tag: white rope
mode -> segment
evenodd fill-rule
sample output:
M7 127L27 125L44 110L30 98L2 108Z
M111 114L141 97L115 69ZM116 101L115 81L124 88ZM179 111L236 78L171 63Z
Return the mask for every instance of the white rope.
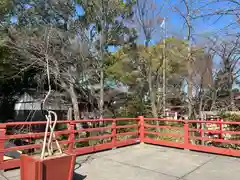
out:
M56 126L57 120L57 115L56 113L52 111L48 111L48 115L45 116L47 120L46 128L45 129L43 147L42 145L41 159L43 160L45 156L45 151L47 142L48 132L48 128L50 128L50 133L48 141L48 147L47 145L48 151L48 155L53 155L53 137L55 141L58 149L61 154L62 152L62 151L58 141L54 132ZM48 34L46 33L47 35L45 59L46 61L46 67L48 83L48 92L46 96L43 101L43 108L44 106L44 105L51 92L50 72L49 67L48 51L49 39L49 35L51 31L51 27L50 30ZM52 113L54 117L54 121L52 123Z
M50 76L49 65L48 52L49 38L49 34L51 31L51 30L50 28L50 32L47 32L47 28L45 33L46 35L46 51L45 55L46 65L46 69L48 81L48 88L49 86L48 92L42 103L42 107L44 107L45 102L49 96L51 92L51 87ZM44 140L42 148L41 159L44 159L45 153L46 144L47 140L48 128L51 123L50 122L50 118L46 116L47 122L44 135ZM48 114L49 116L49 113Z
M62 151L59 143L56 137L56 135L54 131L57 123L57 115L56 113L52 111L48 111L48 115L46 115L47 122L45 132L43 145L42 150L41 157L42 161L45 157L45 153L46 145L47 144L48 153L49 156L53 155L53 139L54 139L57 146L58 150L60 153L61 155L62 153ZM50 134L48 140L48 145L47 143L48 129L49 128L50 130ZM51 118L52 118L51 114L55 115L54 116L54 120L53 123Z
M50 134L48 142L48 154L51 155L53 154L53 147L52 142L53 144L53 139L54 139L58 149L61 154L62 154L62 151L58 141L56 137L56 135L54 131L57 123L57 115L56 113L52 111L48 111L49 113L49 117L50 121L49 121L51 124L49 126L50 130ZM54 116L54 122L52 123L51 119L51 114L55 115Z
M42 148L41 159L43 160L45 156L45 149L47 140L48 128L50 123L49 122L49 118L47 118L47 123L45 129L44 140Z
M48 155L50 155L50 157L53 153L52 138L52 120L50 112L48 110L48 115L46 115L46 118L49 118L49 125L50 131L50 135L48 139L48 143L47 147L48 151Z

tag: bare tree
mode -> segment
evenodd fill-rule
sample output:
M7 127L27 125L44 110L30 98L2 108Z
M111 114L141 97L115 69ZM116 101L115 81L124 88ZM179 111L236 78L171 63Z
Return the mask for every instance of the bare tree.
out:
M193 85L193 68L194 60L192 56L192 47L193 29L192 21L193 17L193 11L192 7L193 1L191 0L183 0L182 2L184 9L180 9L176 4L170 3L171 6L173 10L179 14L183 19L185 23L186 27L186 39L189 44L188 45L188 54L187 56L188 72L187 82L188 86L187 85L188 93L188 116L190 119L193 115Z
M39 73L42 73L43 81L46 76L44 71L45 67L45 53L46 51L49 60L49 64L51 77L57 85L61 87L68 93L72 103L74 112L74 119L80 119L80 115L78 105L78 96L76 90L76 88L79 83L79 81L84 80L85 77L92 75L94 78L94 61L91 57L89 52L90 52L86 37L80 36L82 37L70 36L65 32L55 28L51 28L51 31L49 31L49 27L46 26L41 30L48 31L49 41L48 50L45 44L45 35L33 36L29 38L29 34L25 33L19 29L9 28L9 34L8 47L16 51L28 60L21 62L15 62L13 63L23 64L27 67L33 67L38 69ZM86 85L77 88L80 90L83 97L86 92L86 88L88 84L84 84ZM76 38L81 38L81 42L80 40Z
M46 77L44 69L44 57L43 52L47 52L49 59L50 71L52 82L59 86L67 92L72 103L74 114L74 119L80 119L79 104L79 99L98 101L101 117L103 113L103 106L104 102L103 95L104 86L103 67L104 59L107 55L107 50L108 45L121 45L127 42L124 38L128 35L129 39L131 33L127 34L127 27L123 22L131 15L130 11L132 10L127 2L125 9L118 0L110 1L103 0L93 1L82 1L81 4L85 11L84 17L76 17L75 3L73 3L56 0L47 2L31 2L28 8L22 7L23 1L17 2L14 10L19 14L18 23L10 28L8 28L9 39L7 41L7 46L27 59L26 61L13 62L16 64L22 64L25 68L21 71L24 71L31 67L38 69L39 77L43 78L39 80L40 84ZM49 30L49 27L53 27L50 34L49 47L47 51L44 42L44 32ZM96 93L92 86L101 84L100 93ZM34 15L28 13L34 9Z
M146 68L147 70L146 74L148 85L151 104L152 114L154 117L158 117L158 114L159 108L157 104L160 105L160 98L158 98L158 103L156 104L156 90L154 89L153 80L153 75L154 73L152 67L153 67L153 63L151 58L151 54L148 51L148 46L149 48L151 42L154 38L154 34L157 33L161 32L160 29L160 25L164 19L164 18L161 17L161 11L164 6L164 4L162 4L159 9L156 1L154 0L138 0L136 4L136 15L137 25L139 28L140 33L142 33L144 37L144 45L147 52L146 51L147 56L145 57L147 62ZM161 87L160 82L158 77L157 86L158 96L160 96L160 91Z
M204 56L197 57L194 64L194 75L193 80L194 84L195 96L195 103L194 103L196 109L197 107L199 108L194 110L195 115L196 114L200 114L201 112L202 111L207 109L205 108L209 108L209 100L213 101L212 100L212 97L210 93L213 87L213 55L212 55L208 52L207 51L204 55Z
M240 60L239 56L240 48L239 36L235 37L230 38L232 39L226 40L220 40L218 39L214 46L210 49L215 55L216 57L220 59L221 66L218 72L216 79L216 89L219 89L219 91L224 91L228 93L229 95L229 99L230 109L232 110L236 110L236 108L233 91L233 86L237 79L239 78L240 74L239 64Z
M194 18L194 19L203 18L210 18L215 17L217 18L215 22L219 20L223 17L227 17L225 16L232 17L230 16L235 17L235 21L231 21L228 26L228 28L233 25L239 24L240 12L240 4L238 0L212 0L201 3L201 5L197 8L196 9L197 14Z

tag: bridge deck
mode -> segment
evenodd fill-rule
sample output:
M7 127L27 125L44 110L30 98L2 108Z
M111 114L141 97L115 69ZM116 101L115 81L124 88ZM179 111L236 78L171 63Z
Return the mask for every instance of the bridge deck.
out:
M240 166L240 159L237 158L215 155L195 152L169 148L149 145L136 145L109 151L106 151L89 155L81 156L77 158L75 170L75 179L78 180L130 180L204 180L225 180L229 179L234 180L239 180L240 174L239 168ZM0 180L20 180L19 170L12 170L10 171L2 172L0 176Z

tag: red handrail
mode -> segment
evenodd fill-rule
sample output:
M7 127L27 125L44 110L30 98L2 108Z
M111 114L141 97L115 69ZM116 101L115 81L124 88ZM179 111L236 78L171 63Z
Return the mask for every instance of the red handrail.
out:
M224 139L224 135L228 134L231 135L239 135L240 131L232 131L228 129L224 129L223 126L234 125L240 125L240 122L227 122L222 120L212 121L188 120L179 120L163 118L144 118L142 115L137 118L106 118L102 119L69 121L70 120L58 121L58 124L67 124L67 129L56 131L56 136L64 135L68 136L67 140L60 141L60 144L64 145L68 145L66 151L79 155L128 145L135 144L139 142L160 145L207 152L236 156L240 156L240 150L217 147L211 147L204 144L204 142L210 141L212 142L223 143L240 144L240 140L234 140ZM33 132L25 134L6 135L6 130L8 127L21 125L25 126L42 125L46 124L45 120L40 122L13 122L0 124L0 169L5 169L19 167L19 159L16 159L4 161L4 153L10 151L22 150L36 148L41 148L42 144L33 144L8 148L4 148L4 143L10 139L42 138L45 134L41 132L37 133ZM75 148L75 143L99 139L110 139L110 141L100 144L84 147ZM105 127L92 127L78 130L74 130L77 123L90 123L108 122ZM204 129L204 124L217 124L220 129L212 130ZM103 132L98 135L87 137L82 137L78 134L84 132L88 133L95 132ZM220 135L218 139L204 136L209 133L213 134ZM122 121L129 121L133 124L121 125L117 124ZM163 137L177 138L181 140L172 141ZM119 140L120 136L126 136L130 138ZM157 121L161 121L164 125L155 125ZM198 140L202 142L201 144L192 143ZM126 129L126 132L118 132L122 129ZM201 125L198 127L191 127L197 125L195 124ZM81 137L78 139L74 138L76 137ZM156 139L155 137L162 137Z
M61 124L67 124L67 129L55 132L57 137L61 135L67 135L69 139L60 141L58 142L63 145L68 145L66 150L72 153L76 153L77 155L89 153L99 151L97 150L102 150L114 148L127 145L135 144L139 142L139 138L138 136L139 132L138 125L139 118L114 118L116 119L109 118L103 119L95 119L71 121L67 120L59 121L56 123ZM4 153L11 151L24 150L28 149L41 148L42 144L34 144L19 146L8 148L4 148L4 145L7 140L12 139L42 138L44 135L43 131L38 133L34 132L23 134L6 135L6 128L14 126L22 126L44 125L47 123L44 121L39 121L37 122L14 122L4 123L0 124L0 169L7 169L12 168L19 167L19 159L8 160L4 161ZM75 148L74 144L79 142L83 142L91 140L107 139L111 137L111 142L96 145L95 148L91 147L85 147ZM100 122L107 122L112 124L110 126L102 127L89 128L77 130L75 130L76 123L98 123ZM110 134L105 134L87 137L82 137L79 139L75 139L75 135L80 133L87 132L101 132L110 130ZM118 121L131 121L137 123L130 125L125 125L117 126ZM131 129L132 127L135 131L121 133L117 133L117 129ZM128 139L118 140L118 136L131 136ZM137 137L131 138L133 135Z
M224 121L220 119L216 121L212 121L190 120L180 120L161 118L145 118L145 120L150 121L158 121L169 122L174 123L174 125L178 124L178 126L171 126L167 125L159 126L144 123L145 130L151 128L156 130L159 129L178 130L182 130L184 134L177 134L162 132L161 133L145 131L145 135L152 134L170 137L172 138L176 137L178 138L182 138L185 140L178 142L173 142L166 140L158 140L147 137L144 137L144 142L152 144L162 145L186 149L214 153L227 155L234 156L240 156L240 150L230 149L220 147L208 146L203 143L201 145L192 143L193 140L199 140L203 142L207 142L208 141L229 144L233 144L237 145L240 144L240 139L232 140L224 139L224 134L236 135L240 134L240 131L232 131L223 129L223 125L239 125L240 127L240 122L230 122ZM219 130L208 130L201 128L204 126L200 126L200 128L194 128L190 126L194 124L201 124L199 125L208 124L215 124L219 125ZM220 135L218 139L213 138L205 137L205 133L219 134ZM200 133L200 137L197 137L192 134L192 132L196 132Z

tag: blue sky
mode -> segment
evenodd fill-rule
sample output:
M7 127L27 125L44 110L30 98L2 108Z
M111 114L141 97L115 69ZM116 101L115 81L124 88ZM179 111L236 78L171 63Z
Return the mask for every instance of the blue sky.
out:
M178 8L181 12L185 12L185 7L181 4L179 0L171 0L171 6L168 1L164 0L148 0L148 4L151 8L151 2L155 2L155 11L157 14L160 10L160 16L166 18L167 36L175 36L182 39L186 38L186 28L184 25L184 19L180 16L179 12L174 12L173 9L174 6ZM236 21L235 17L230 16L226 16L219 18L215 16L211 18L200 18L192 21L194 29L194 34L193 43L198 44L204 45L206 41L205 37L210 35L208 34L216 33L220 34L223 38L225 32L223 29L232 22ZM160 27L160 23L156 23L156 30L154 34L153 32L151 43L153 44L159 42L163 37L163 31ZM219 3L207 7L208 9L212 8L213 9L223 9L229 5L225 3ZM81 16L84 15L84 12L80 5L76 5L77 16ZM142 32L139 30L139 37L137 42L140 44L143 44L145 39ZM195 9L202 5L201 0L196 0L197 3L193 4L193 9ZM231 27L226 30L230 31L235 32L237 31L240 32L239 27ZM115 47L109 47L109 51L114 52L118 49ZM17 23L17 18L14 17L10 20L14 23ZM29 5L26 5L26 9L30 7ZM205 2L208 0L204 1Z
M232 22L236 21L235 17L231 16L226 16L219 18L219 16L214 16L212 17L200 18L192 21L194 33L193 40L193 44L204 45L206 42L206 37L212 34L219 34L222 38L226 33L226 28ZM180 16L179 12L173 12L173 6L177 7L181 12L185 12L185 7L181 4L179 0L171 0L171 5L168 4L166 0L148 0L148 5L151 4L150 1L156 1L156 13L158 13L162 7L162 9L160 13L161 17L165 17L167 19L166 23L167 31L167 36L174 36L182 39L186 38L186 28L184 19ZM152 44L159 42L163 37L163 32L161 28L160 29L160 24L156 24L156 30L154 34L153 32ZM223 9L228 5L225 3L217 3L219 4L209 5L206 9ZM143 44L145 39L142 32L140 31L138 42L139 44ZM196 3L192 5L192 8L195 9L199 8L202 4L202 1L196 0ZM232 26L228 27L227 31L235 32L236 31L240 32L239 26L238 28ZM111 48L112 52L116 50L116 48ZM202 11L202 13L209 13L206 11ZM203 1L206 3L208 0Z
M226 16L219 18L219 16L214 16L210 18L209 17L192 20L194 37L193 35L193 43L196 44L205 46L207 41L206 42L206 37L208 37L212 34L219 34L223 39L226 32L226 28L232 22L236 21L235 17L231 16ZM176 6L181 12L185 12L185 8L183 4L179 4L180 0L171 0L172 5L166 4L162 5L167 0L155 0L156 4L156 12L158 13L162 7L161 13L160 11L161 16L166 18L167 35L170 36L172 35L182 39L186 38L186 28L184 19L180 16L179 12L173 12L173 6ZM160 27L160 23L156 25L156 31L153 35L151 42L153 44L159 42L163 37L163 31ZM223 3L219 3L206 7L209 9L221 9L225 8L229 4ZM139 44L143 44L145 39L142 32L140 31L138 42ZM228 27L227 31L236 32L234 31L240 32L239 27L234 27L230 26L232 27ZM79 6L77 6L77 10L79 15L84 15L83 9ZM219 66L219 58L215 56L214 63L214 67ZM196 9L202 5L199 0L199 3L193 4L191 8ZM109 47L109 52L113 52L117 51L118 47ZM207 12L201 12L204 13L209 13ZM149 0L149 2L151 1L153 0Z
M218 30L223 29L232 22L236 21L235 17L231 16L227 16L221 17L219 20L219 16L215 16L211 18L200 18L192 21L195 36L194 39L195 43L197 43L199 39L203 37L212 33L224 33L224 31L220 31ZM180 11L185 13L185 8L183 4L179 3L181 1L177 0L171 0L171 2L172 6L167 3L165 4L163 9L161 13L162 16L167 18L167 30L169 35L174 35L183 38L186 36L186 30L184 24L184 19L180 16L179 12L173 12L173 6L177 7ZM226 3L217 3L219 4L210 5L206 8L209 9L224 9L226 5ZM197 1L194 2L198 2L192 5L192 9L196 9L200 7L202 4L200 0ZM156 3L157 1L157 6L160 10L160 8L163 4L166 1L162 0L155 0ZM160 36L157 32L154 37L154 41L158 41ZM232 26L231 31L238 31L239 33L239 28L235 29ZM202 11L202 13L209 13L206 11ZM207 0L204 1L207 2Z
M169 5L169 2L165 0L148 0L149 4L150 7L151 1L155 3L156 3L156 13L160 11L160 16L163 17L167 18L166 24L167 28L167 33L170 37L171 35L184 39L186 35L186 30L184 24L184 19L180 16L178 12L173 12L173 6L176 6L183 13L185 8L184 8L183 4L179 3L181 1L177 0L171 0L171 5ZM203 36L209 35L209 34L214 32L214 33L218 32L219 33L224 33L224 31L219 32L221 31L218 30L223 29L232 22L235 21L235 18L230 16L226 16L219 19L217 17L200 19L192 21L194 29L194 33L195 35L193 41L196 43L200 42L198 41L203 41ZM156 24L156 31L153 35L152 42L153 44L159 42L163 37L163 32L160 28L160 24ZM217 4L207 7L210 8L221 9L228 5L225 3L219 3L216 5ZM77 15L80 16L84 15L84 12L81 6L77 5L76 7ZM143 34L144 33L140 32L138 42L140 44L144 43L144 39ZM197 0L198 4L193 4L193 9L197 8L202 5L201 1ZM239 27L235 28L233 27L232 26L231 31L236 31L240 32ZM15 23L16 23L18 18L14 17L10 20ZM115 51L117 49L113 47L112 46L111 51ZM31 7L28 5L26 5L26 9L27 8Z
M80 5L76 5L76 7L77 15L81 16L84 15L84 11L82 7Z
M179 0L171 0L171 4L174 6L169 5L166 0L148 0L148 2L152 1L156 1L156 12L158 13L161 8L162 8L160 13L161 17L165 17L167 19L166 23L168 36L175 36L182 39L186 38L186 28L184 25L184 19L180 16L179 12L173 12L173 6L177 7L183 13L185 8L182 3L181 5ZM223 28L236 21L235 17L231 16L225 16L220 18L215 16L211 18L203 18L192 21L194 29L194 36L193 41L195 44L199 44L203 45L207 41L203 38L213 33L217 33L221 35L222 38L224 38L225 32ZM153 44L159 42L163 37L163 32L160 26L160 21L159 24L156 24L156 30L152 37L151 43ZM223 9L229 5L225 3L219 3L216 5L207 7L214 9ZM80 5L76 5L77 16L81 16L84 15L84 12ZM145 39L142 32L140 30L139 32L138 44L143 44ZM240 25L236 27L231 26L226 31L236 32L240 32ZM193 4L193 9L194 9L202 5L201 0L197 0L197 4ZM114 52L117 50L117 47L109 47L109 51ZM17 19L16 16L11 19L12 23L17 23ZM26 5L26 8L30 8L30 6ZM214 62L217 63L217 59L215 59Z

